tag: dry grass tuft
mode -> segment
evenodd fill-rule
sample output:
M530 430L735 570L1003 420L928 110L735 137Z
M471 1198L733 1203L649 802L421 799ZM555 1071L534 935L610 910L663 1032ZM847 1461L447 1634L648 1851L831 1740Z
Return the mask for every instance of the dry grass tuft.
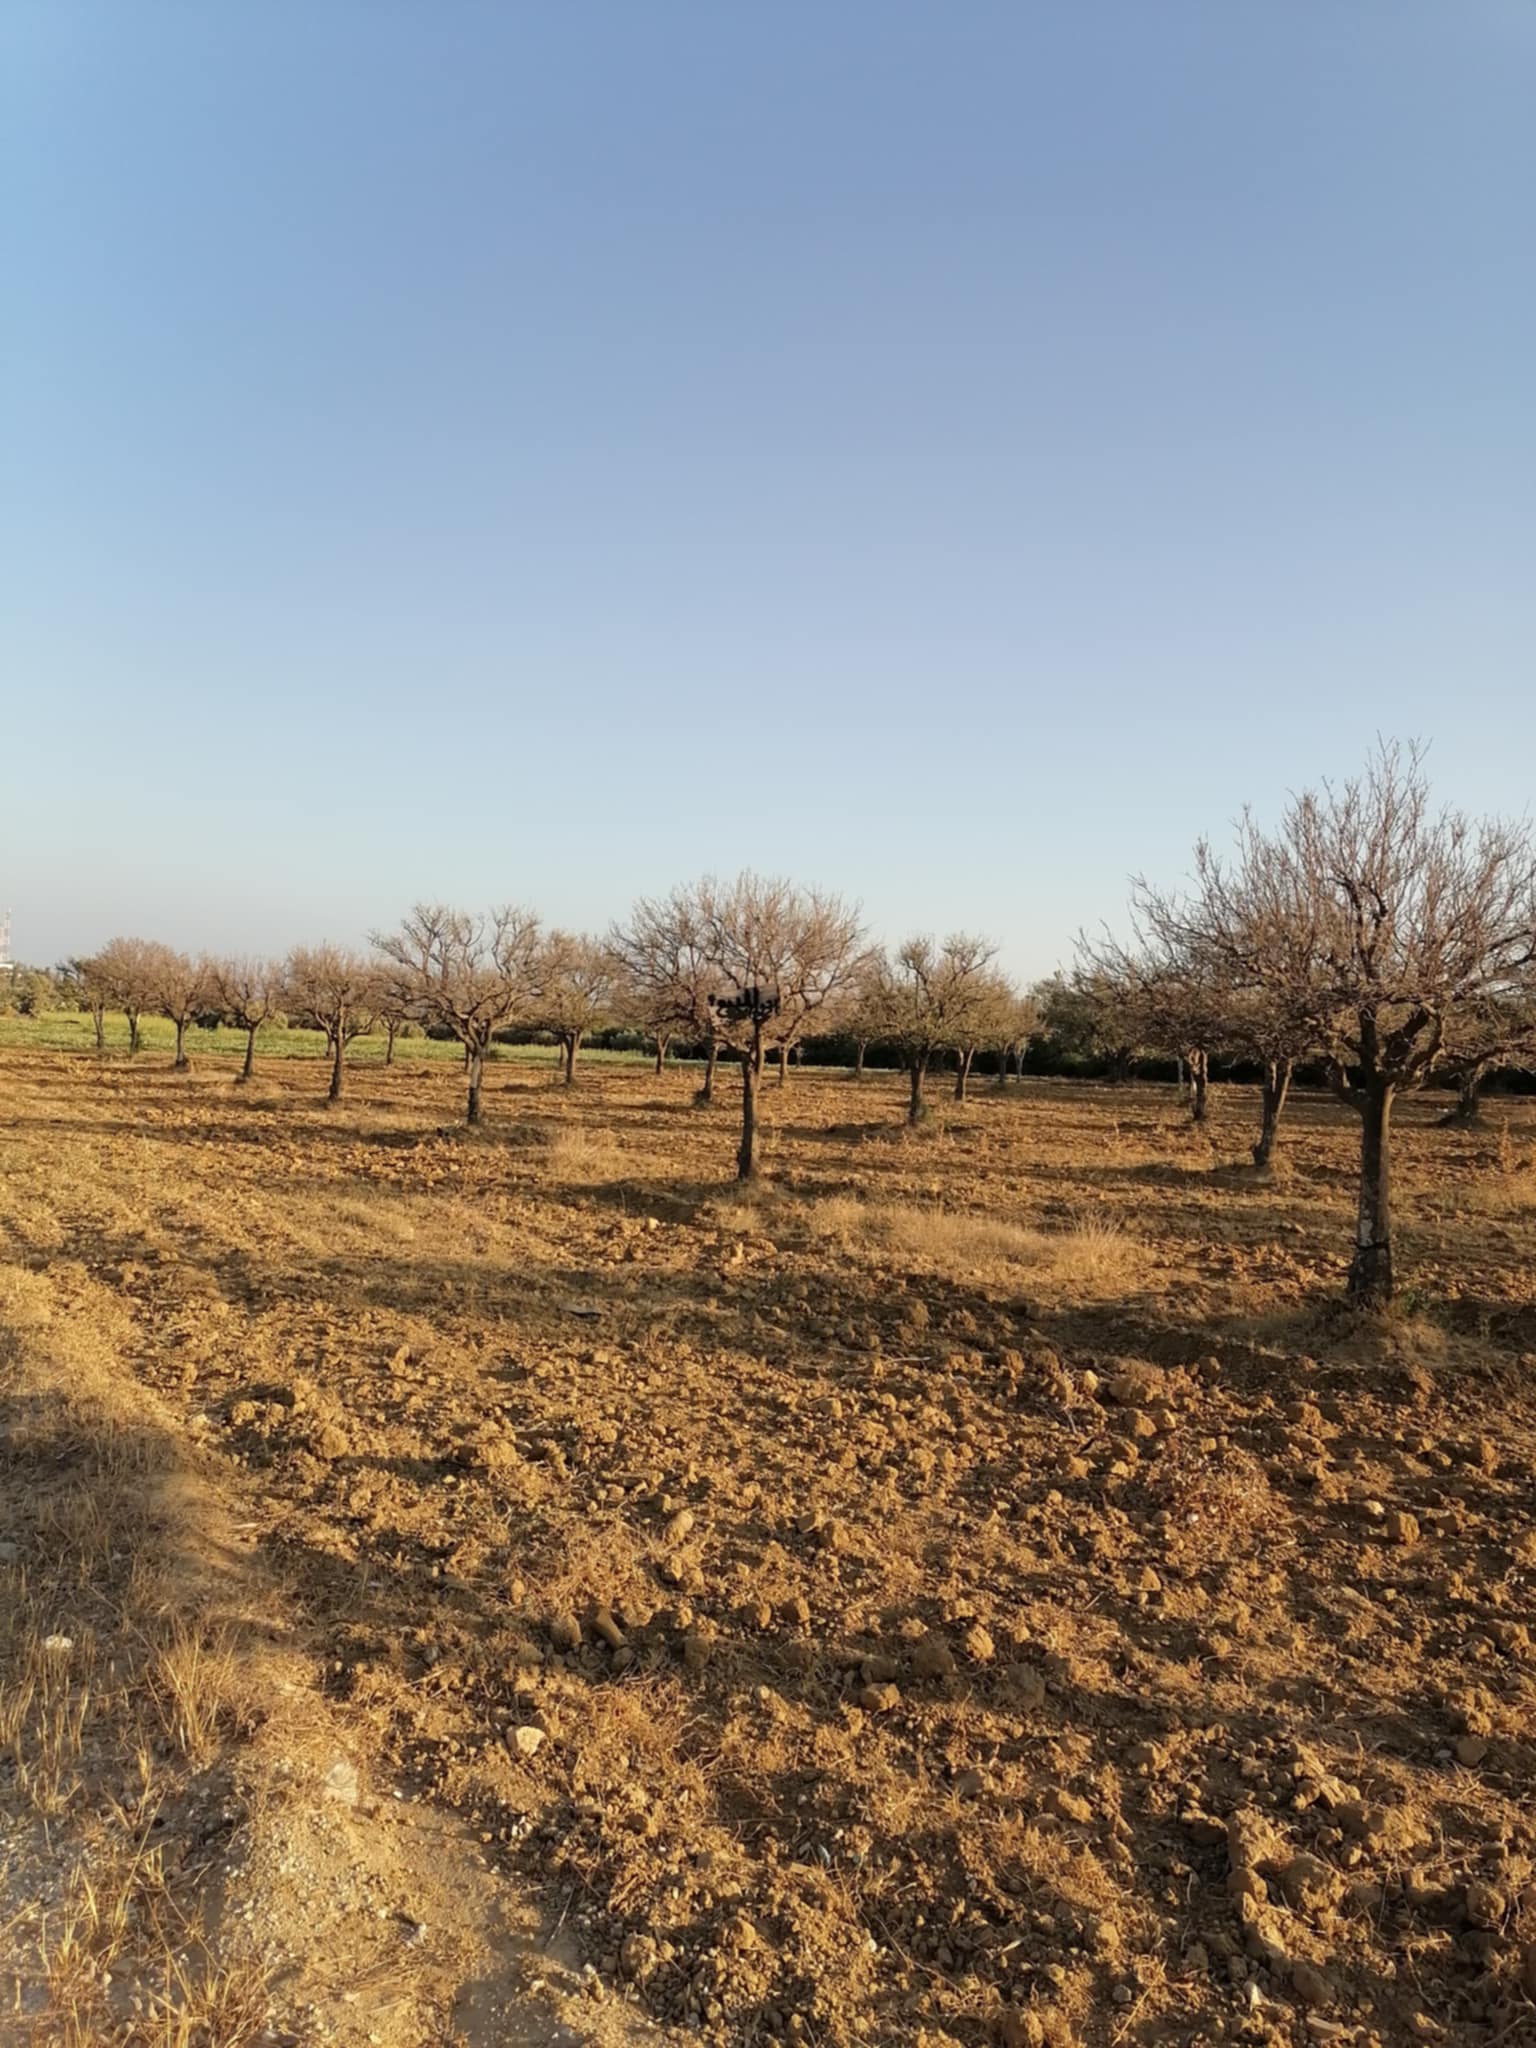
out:
M802 1214L809 1236L833 1244L845 1255L895 1256L905 1263L952 1275L975 1275L1004 1270L1033 1284L1095 1292L1118 1292L1134 1281L1142 1268L1142 1249L1112 1218L1085 1212L1063 1230L1045 1231L994 1216L903 1202L866 1202L852 1196L829 1196L815 1201Z

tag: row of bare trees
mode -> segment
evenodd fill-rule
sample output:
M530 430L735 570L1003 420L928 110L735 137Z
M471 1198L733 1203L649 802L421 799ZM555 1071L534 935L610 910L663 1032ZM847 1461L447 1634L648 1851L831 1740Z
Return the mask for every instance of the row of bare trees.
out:
M991 942L968 934L912 937L889 953L868 946L856 912L836 895L749 873L644 898L602 940L543 929L534 913L513 906L482 913L422 903L364 954L330 946L296 949L284 962L192 960L164 946L122 938L70 969L101 1037L105 1009L124 1010L135 1049L146 1012L171 1019L182 1066L187 1024L213 1011L245 1031L247 1077L261 1025L281 1013L320 1029L331 1053L330 1096L342 1094L345 1048L360 1031L383 1027L391 1057L396 1032L408 1023L459 1042L465 1055L468 1121L481 1119L484 1060L495 1035L517 1027L548 1030L562 1046L568 1083L584 1040L603 1024L622 1024L653 1039L659 1068L674 1037L704 1048L703 1100L712 1099L719 1054L734 1053L741 1069L740 1178L759 1170L758 1095L770 1053L784 1083L796 1048L812 1033L845 1032L856 1043L858 1069L870 1044L896 1050L908 1073L908 1120L923 1118L925 1081L939 1059L952 1058L961 1100L978 1051L997 1052L1002 1080L1038 1030L1101 1054L1115 1075L1147 1049L1176 1055L1187 1069L1194 1118L1205 1119L1212 1057L1256 1060L1263 1075L1255 1162L1272 1162L1296 1065L1315 1060L1361 1121L1359 1199L1349 1292L1373 1305L1392 1296L1391 1117L1396 1097L1435 1075L1459 1081L1467 1101L1491 1066L1536 1057L1536 851L1529 828L1432 808L1420 753L1384 743L1360 777L1295 797L1273 831L1244 814L1229 856L1200 841L1190 882L1180 890L1133 884L1129 938L1083 942L1076 971L1024 993L999 970Z
M247 1035L241 1079L251 1078L260 1029L280 1019L319 1030L327 1041L331 1100L342 1096L345 1051L356 1037L378 1030L384 1033L389 1063L401 1028L412 1023L462 1042L472 1081L472 1115L478 1115L481 1067L492 1033L509 1023L552 1031L566 1050L567 1078L574 1074L576 1050L594 1023L618 1018L615 965L605 945L561 931L541 933L537 921L525 912L505 911L484 919L438 908L418 907L397 934L379 937L373 954L329 944L295 948L285 958L190 956L158 942L117 937L94 955L67 961L57 978L93 1019L97 1049L105 1049L105 1016L121 1012L128 1022L130 1054L139 1052L145 1016L165 1016L175 1027L175 1066L187 1067L186 1032L190 1024L218 1019Z
M512 905L483 913L420 903L392 930L375 933L370 954L328 945L296 949L283 960L192 958L152 942L117 938L94 957L69 963L77 995L95 1019L99 1047L108 1008L127 1014L131 1050L138 1050L143 1015L166 1015L176 1026L176 1065L184 1067L186 1025L215 1014L246 1033L244 1078L250 1077L260 1028L280 1015L323 1032L330 1057L330 1098L342 1095L345 1049L361 1032L383 1029L388 1060L399 1028L409 1023L462 1045L467 1073L467 1121L480 1121L485 1060L495 1035L513 1029L547 1030L561 1044L568 1083L585 1039L602 1025L621 1024L650 1036L660 1066L674 1038L704 1048L703 1101L712 1100L719 1055L734 1054L743 1076L738 1174L749 1179L759 1168L758 1093L770 1054L784 1084L796 1049L812 1031L846 1031L857 1041L860 1071L866 1046L875 1042L897 1050L910 1075L910 1119L922 1117L924 1078L941 1054L955 1058L957 1096L964 1099L974 1057L984 1048L1018 1064L1036 1022L1033 1003L996 968L996 947L972 936L913 937L889 955L866 946L858 915L838 896L747 873L727 882L711 878L638 903L602 940L542 928L533 912Z

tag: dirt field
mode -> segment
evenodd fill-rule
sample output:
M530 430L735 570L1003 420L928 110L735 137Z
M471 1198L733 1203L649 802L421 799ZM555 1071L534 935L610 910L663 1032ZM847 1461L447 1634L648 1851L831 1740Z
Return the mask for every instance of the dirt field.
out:
M1495 1103L1481 1132L1433 1129L1442 1100L1408 1102L1399 1121L1403 1313L1365 1328L1335 1311L1350 1233L1352 1124L1331 1100L1299 1098L1275 1179L1245 1173L1253 1099L1219 1088L1210 1136L1193 1134L1170 1090L986 1084L909 1135L897 1078L795 1077L766 1091L769 1182L743 1196L730 1187L735 1088L701 1111L692 1073L609 1067L569 1093L536 1067L494 1068L482 1132L459 1129L460 1078L447 1068L359 1071L350 1101L327 1113L318 1068L289 1060L242 1091L227 1067L0 1053L0 1340L7 1415L0 1515L0 1941L14 2038L150 2044L640 2041L691 2029L707 2041L821 2044L1536 2041L1536 1184L1533 1110Z

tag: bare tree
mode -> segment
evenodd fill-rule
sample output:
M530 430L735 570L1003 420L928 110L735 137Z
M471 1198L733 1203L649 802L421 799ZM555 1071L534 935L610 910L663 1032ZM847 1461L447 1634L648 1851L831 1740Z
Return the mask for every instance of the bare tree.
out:
M1138 921L1165 957L1183 962L1191 979L1210 988L1229 1043L1262 1063L1260 1135L1252 1150L1256 1166L1271 1165L1296 1062L1320 1049L1311 1000L1298 995L1313 988L1321 970L1322 927L1295 868L1275 858L1273 847L1246 813L1239 822L1234 856L1224 864L1205 840L1196 845L1194 887L1181 895L1157 891L1140 877L1133 887Z
M1011 981L994 969L982 977L973 1001L967 1005L960 1020L955 1048L956 1062L955 1101L966 1102L970 1076L976 1054L987 1047L1000 1045L1012 1029L1012 1014L1018 995Z
M1422 1085L1449 1043L1464 1060L1502 1042L1506 1006L1523 1001L1536 957L1536 852L1528 825L1471 820L1455 809L1432 810L1420 751L1384 742L1360 777L1293 798L1276 833L1267 836L1245 817L1231 876L1202 848L1200 898L1208 929L1234 966L1234 980L1257 989L1320 1048L1337 1092L1360 1116L1361 1146L1356 1232L1348 1283L1349 1296L1367 1307L1388 1303L1394 1288L1391 1187L1391 1118L1397 1095Z
M1449 1016L1436 1074L1448 1080L1457 1090L1457 1101L1440 1120L1444 1126L1467 1127L1481 1122L1482 1086L1495 1069L1526 1064L1536 1052L1536 988L1523 987L1518 991L1503 991L1490 1000Z
M854 1080L862 1080L869 1045L879 1037L884 1011L885 978L889 965L879 948L870 948L861 954L851 969L846 999L846 1028L855 1045L855 1060L852 1072Z
M102 955L70 957L55 969L55 979L62 993L92 1018L96 1052L101 1055L105 1050L105 1015L113 997L108 974L102 967Z
M1140 1043L1142 1020L1131 988L1104 969L1080 962L1070 977L1058 973L1039 985L1043 1027L1064 1052L1105 1062L1111 1083L1128 1081Z
M565 1086L574 1084L577 1056L585 1037L613 1017L622 971L620 961L611 950L593 937L556 930L548 934L539 949L535 972L538 989L536 1020L555 1036L563 1052Z
M1223 1042L1230 1005L1230 986L1212 968L1204 953L1164 929L1156 914L1161 901L1140 881L1133 885L1131 912L1133 939L1128 946L1106 936L1096 942L1079 939L1080 977L1088 987L1116 991L1115 1005L1141 1045L1176 1057L1188 1077L1192 1119L1199 1125L1207 1120L1210 1056Z
M997 1086L1006 1088L1011 1065L1018 1079L1022 1081L1024 1060L1031 1042L1042 1025L1040 1004L1034 991L1020 991L1010 986L1008 1002L1000 1007L994 1026L994 1042L998 1057Z
M204 962L205 982L210 999L231 1026L246 1033L246 1047L239 1081L244 1084L253 1078L256 1036L263 1025L280 1014L283 996L283 969L279 963L253 956L226 956Z
M626 924L611 929L608 945L620 965L625 1010L655 1042L657 1073L661 1072L667 1043L676 1035L705 1045L707 1071L697 1099L706 1103L712 1100L718 1045L717 1023L709 1001L715 974L703 952L698 892L679 887L663 898L639 898Z
M153 1006L173 1024L175 1035L174 1069L185 1071L191 1064L185 1050L185 1035L188 1025L209 1008L210 995L203 963L166 945L155 944L149 950L148 986Z
M329 944L293 949L282 969L283 1002L288 1011L324 1034L332 1061L327 1100L334 1102L342 1098L345 1048L355 1039L373 1027L378 982L374 964L361 954Z
M375 1002L377 1021L383 1028L386 1042L384 1064L386 1068L393 1067L398 1036L404 1027L420 1020L421 1006L415 993L418 982L417 969L386 957L377 964Z
M95 969L101 985L111 1003L125 1015L129 1031L129 1055L136 1055L141 1045L141 1021L143 1013L155 1006L153 966L156 948L152 942L132 937L115 937L95 957Z
M743 1086L738 1178L752 1179L758 1171L758 1092L766 1049L792 1043L848 986L859 935L858 916L836 896L745 873L729 884L706 878L692 894L699 948L712 982L707 997L718 1037L741 1053Z
M908 1124L916 1126L926 1114L922 1088L933 1059L976 1043L996 1000L996 978L990 970L996 947L982 938L958 932L939 943L926 934L908 938L878 970L870 989L868 1021L872 1035L900 1050L909 1081Z
M372 942L385 963L385 985L396 989L420 1021L449 1033L464 1047L468 1085L466 1122L480 1122L484 1060L495 1031L532 1016L537 985L539 923L533 912L507 905L481 916L438 904L417 904L394 933L374 935Z

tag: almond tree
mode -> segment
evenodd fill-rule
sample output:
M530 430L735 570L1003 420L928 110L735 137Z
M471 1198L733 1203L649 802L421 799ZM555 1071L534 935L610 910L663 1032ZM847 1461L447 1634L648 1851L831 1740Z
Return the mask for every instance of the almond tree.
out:
M141 1041L141 1019L144 1011L154 1007L153 967L156 948L152 942L133 937L118 937L111 940L95 957L95 971L110 1000L125 1016L129 1031L129 1056L139 1052Z
M246 1046L239 1081L244 1084L253 1078L256 1035L262 1026L281 1013L283 994L283 968L279 963L253 956L227 956L206 961L204 971L210 998L228 1024L246 1033Z
M1216 988L1215 1003L1229 1044L1262 1062L1261 1121L1253 1152L1255 1165L1266 1168L1272 1161L1296 1063L1319 1049L1309 1003L1297 1001L1296 990L1312 987L1318 973L1321 927L1301 892L1296 872L1275 859L1249 813L1238 822L1236 850L1229 864L1219 860L1206 840L1196 844L1193 890L1180 895L1155 890L1141 877L1135 882L1133 897L1138 924L1166 957L1182 961L1191 980Z
M1224 1042L1230 1005L1230 985L1213 969L1203 953L1164 931L1149 907L1150 892L1140 882L1133 887L1132 910L1133 942L1127 946L1107 937L1096 943L1079 940L1080 959L1088 982L1118 991L1117 1001L1139 1044L1175 1056L1188 1074L1192 1117L1197 1125L1208 1120L1209 1057Z
M957 1034L955 1100L962 1103L966 1101L969 1080L976 1053L989 1045L998 1045L1012 1030L1012 1011L1017 1000L1017 991L1006 976L994 970L982 977L973 1003L967 1005Z
M1043 1027L1064 1051L1104 1061L1112 1084L1129 1080L1140 1043L1141 1019L1133 1000L1133 990L1105 969L1081 960L1070 977L1057 973L1039 986Z
M283 1005L290 1013L324 1034L332 1063L327 1099L332 1103L342 1098L345 1048L357 1037L372 1029L378 993L375 964L359 953L329 944L293 949L282 968Z
M938 943L928 934L909 937L877 971L870 998L869 1024L873 1035L899 1049L909 1079L908 1124L916 1127L926 1114L922 1088L933 1059L976 1043L995 1004L997 979L990 969L996 948L987 940L959 932Z
M852 967L847 995L847 1015L846 1028L855 1045L854 1079L862 1081L868 1048L871 1042L878 1040L884 1011L884 980L887 970L886 956L878 949L872 948L861 954Z
M1019 1080L1023 1079L1023 1065L1030 1043L1041 1027L1041 1008L1035 991L1019 991L1010 987L1009 1000L1000 1010L995 1027L995 1044L999 1059L997 1081L998 1088L1006 1087L1011 1064Z
M532 1018L538 982L539 921L531 911L507 905L480 916L440 904L417 904L394 933L375 934L372 942L384 963L384 986L395 989L417 1020L452 1035L464 1047L468 1082L466 1122L480 1122L484 1060L495 1031Z
M1202 849L1202 911L1245 985L1256 987L1319 1046L1336 1091L1360 1117L1361 1143L1356 1229L1347 1292L1361 1306L1383 1306L1394 1292L1390 1119L1398 1095L1422 1085L1449 1044L1464 1059L1503 1043L1505 1011L1527 999L1536 955L1536 850L1529 825L1468 818L1455 809L1433 810L1419 750L1384 742L1360 777L1293 798L1273 835L1244 819L1232 876Z
M692 914L701 956L709 973L707 1000L718 1038L740 1052L742 1072L742 1125L738 1156L738 1178L748 1181L758 1173L758 1094L766 1049L790 1044L848 988L860 933L857 915L836 896L796 887L786 881L745 873L727 884L708 877L692 893Z
M102 955L73 957L61 963L55 971L55 978L62 992L91 1016L96 1050L99 1055L105 1051L105 1015L112 999L108 976L102 966Z
M148 985L154 1007L173 1024L175 1035L174 1069L182 1072L191 1066L184 1044L186 1027L209 1008L210 995L203 963L166 945L156 944L150 948Z
M573 1086L577 1056L585 1037L612 1017L621 973L619 962L609 949L592 937L553 930L540 945L535 971L538 993L536 1016L541 1026L554 1034L564 1053L564 1085Z
M1440 1120L1443 1125L1467 1127L1481 1122L1482 1088L1487 1077L1499 1067L1524 1064L1536 1053L1536 1000L1524 991L1517 996L1504 994L1496 1000L1450 1019L1437 1071L1457 1089L1457 1101Z
M625 924L611 928L607 945L619 964L624 1010L655 1040L657 1073L661 1073L667 1045L675 1035L705 1045L706 1071L697 1099L705 1104L712 1100L719 1039L709 998L714 986L714 972L704 955L697 892L679 887L663 898L639 898Z

